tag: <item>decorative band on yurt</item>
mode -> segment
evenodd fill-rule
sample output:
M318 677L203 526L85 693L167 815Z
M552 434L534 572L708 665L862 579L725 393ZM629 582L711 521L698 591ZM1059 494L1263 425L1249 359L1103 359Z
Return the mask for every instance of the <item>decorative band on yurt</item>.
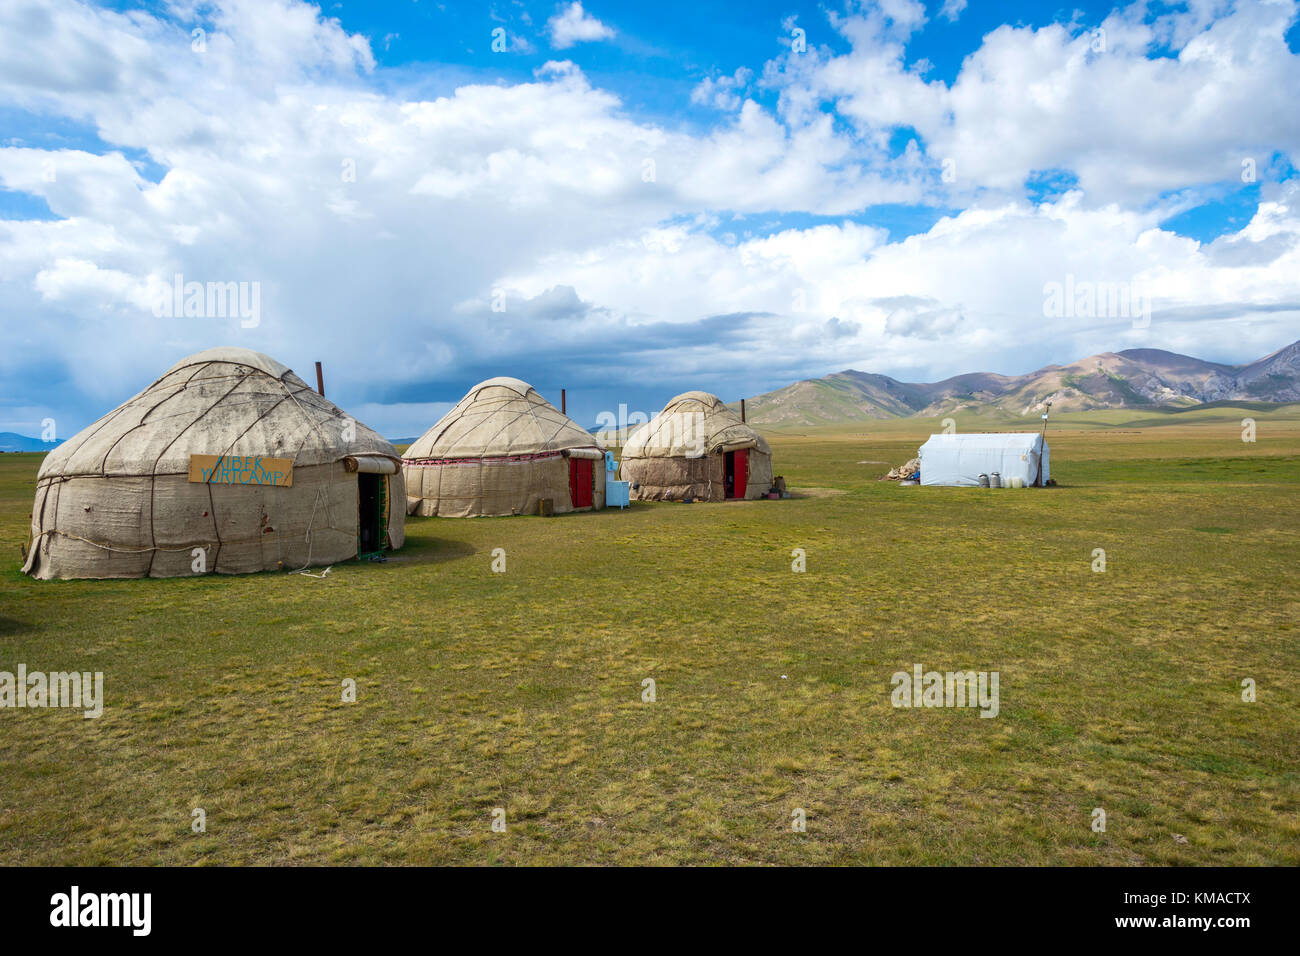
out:
M502 456L489 456L470 458L438 458L404 459L404 466L427 467L436 467L450 465L470 465L521 462L559 458L564 455L560 450L548 452Z

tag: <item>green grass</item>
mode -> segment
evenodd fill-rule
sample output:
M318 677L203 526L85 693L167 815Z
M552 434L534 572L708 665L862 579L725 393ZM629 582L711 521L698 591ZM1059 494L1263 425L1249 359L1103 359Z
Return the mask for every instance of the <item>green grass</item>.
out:
M288 574L108 582L35 582L18 573L39 455L0 455L0 670L103 670L108 704L98 721L62 710L0 710L0 864L475 863L1300 864L1300 656L1297 652L1300 413L1257 410L1258 442L1240 442L1240 408L1161 416L1150 410L1066 416L1049 431L1059 488L1017 491L905 488L875 478L910 457L938 422L907 420L773 434L777 470L802 497L780 502L659 505L550 519L408 519L408 546L385 564L340 564L324 580ZM889 676L916 663L939 670L999 670L1001 714L990 721L970 711L891 708ZM506 548L508 572L490 573L491 550ZM190 832L192 808L206 809L207 833ZM808 811L807 833L790 832L794 807ZM790 572L794 547L807 550L807 573ZM1107 833L1090 830L1092 808L1107 810ZM358 683L358 703L342 704L340 682ZM1255 679L1259 701L1242 703L1240 682ZM506 809L507 833L491 832L493 808ZM1091 572L1093 548L1106 549L1107 572ZM643 679L656 681L657 702L641 702Z

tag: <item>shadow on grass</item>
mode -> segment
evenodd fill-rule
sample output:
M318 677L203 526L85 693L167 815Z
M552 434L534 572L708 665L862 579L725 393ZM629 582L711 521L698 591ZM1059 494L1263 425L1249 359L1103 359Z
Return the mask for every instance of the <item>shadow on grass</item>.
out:
M471 543L459 540L427 537L412 537L408 535L402 549L388 553L386 563L391 564L418 564L443 563L472 556L479 550Z
M28 622L3 616L0 616L0 636L10 636L34 631L33 625Z

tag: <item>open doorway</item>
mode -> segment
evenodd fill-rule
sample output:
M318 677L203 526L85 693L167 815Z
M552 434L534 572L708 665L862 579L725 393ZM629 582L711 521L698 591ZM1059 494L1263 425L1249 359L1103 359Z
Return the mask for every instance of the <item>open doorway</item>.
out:
M724 471L725 497L729 499L734 498L744 498L746 494L748 469L747 464L747 448L735 451L726 452L724 456Z
M384 474L359 473L358 477L359 517L358 530L358 557L368 557L382 553L383 547Z

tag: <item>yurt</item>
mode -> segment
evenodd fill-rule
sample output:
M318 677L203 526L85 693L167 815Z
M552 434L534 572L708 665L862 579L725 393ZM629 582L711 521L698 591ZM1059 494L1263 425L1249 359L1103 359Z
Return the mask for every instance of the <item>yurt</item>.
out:
M401 463L406 481L408 515L453 517L490 516L537 513L540 500L549 500L554 514L605 507L605 455L592 435L542 398L530 385L515 378L497 377L477 384L458 404L406 450Z
M774 478L770 447L758 432L745 423L716 396L702 391L690 391L673 398L654 418L631 433L622 451L621 477L632 482L632 496L644 500L669 500L687 498L710 500L757 498L769 493Z
M215 348L182 359L152 385L48 453L39 472L25 572L42 579L158 577L305 568L383 552L403 545L405 492L397 452L387 441L315 392L286 366L263 354L241 348Z

